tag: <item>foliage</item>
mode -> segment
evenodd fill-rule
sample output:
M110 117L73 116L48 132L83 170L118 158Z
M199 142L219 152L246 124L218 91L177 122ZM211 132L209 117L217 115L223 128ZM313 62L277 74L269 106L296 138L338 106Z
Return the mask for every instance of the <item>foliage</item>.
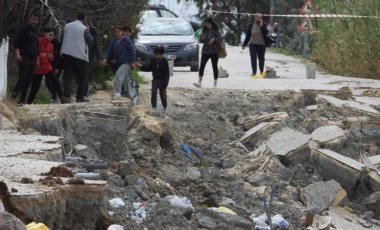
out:
M315 42L313 46L313 51L311 58L326 69L336 74L356 76L360 77L380 79L380 48L379 44L380 30L380 19L355 19L343 18L341 19L317 20L318 32L315 36ZM336 4L328 0L320 0L318 7L322 10L334 9L333 13L344 14L369 15L377 15L380 9L380 2L377 0L353 1L346 1L346 4Z
M131 72L131 76L134 81L138 84L147 84L148 82L140 75L140 71L136 69L133 69Z
M92 80L97 84L101 86L101 89L107 89L107 81L111 80L112 76L113 78L113 74L109 66L97 65L96 65L91 68L91 75L93 79Z

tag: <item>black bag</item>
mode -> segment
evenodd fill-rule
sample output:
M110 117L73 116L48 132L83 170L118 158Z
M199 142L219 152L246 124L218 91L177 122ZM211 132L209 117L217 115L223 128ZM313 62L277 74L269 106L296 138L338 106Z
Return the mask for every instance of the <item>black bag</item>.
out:
M265 47L269 47L270 46L274 43L272 39L268 36L263 35L265 43Z

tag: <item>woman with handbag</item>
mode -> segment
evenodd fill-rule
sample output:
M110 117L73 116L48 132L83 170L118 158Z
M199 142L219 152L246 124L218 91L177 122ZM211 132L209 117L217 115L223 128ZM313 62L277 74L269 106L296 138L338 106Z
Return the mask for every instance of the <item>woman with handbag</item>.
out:
M217 85L218 75L218 60L219 58L217 52L217 44L222 41L221 36L219 32L219 28L216 24L212 18L206 18L203 23L203 28L202 32L200 36L199 42L203 44L201 54L201 60L199 72L199 79L197 83L194 83L195 86L200 87L202 86L202 81L206 64L210 58L212 63L214 78L214 87L218 86Z
M245 48L249 42L249 46L251 61L252 73L252 77L257 78L264 78L266 74L265 74L264 70L265 56L266 47L267 45L266 38L269 38L268 35L269 32L265 24L262 23L262 13L256 13L254 23L250 24L246 32L246 37L243 44L242 49L246 49ZM260 75L256 75L257 69L257 57L259 62Z

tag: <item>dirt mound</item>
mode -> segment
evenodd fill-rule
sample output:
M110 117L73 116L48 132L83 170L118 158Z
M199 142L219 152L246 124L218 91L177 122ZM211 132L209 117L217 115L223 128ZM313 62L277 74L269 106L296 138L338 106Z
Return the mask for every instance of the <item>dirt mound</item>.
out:
M59 166L55 167L52 167L48 173L42 173L41 175L45 176L60 177L74 177L74 175L72 171L66 167L64 166Z
M52 176L48 176L44 178L41 178L39 181L44 185L50 186L54 186L58 184L60 185L64 185L64 184L61 178L57 177L59 178L53 178Z

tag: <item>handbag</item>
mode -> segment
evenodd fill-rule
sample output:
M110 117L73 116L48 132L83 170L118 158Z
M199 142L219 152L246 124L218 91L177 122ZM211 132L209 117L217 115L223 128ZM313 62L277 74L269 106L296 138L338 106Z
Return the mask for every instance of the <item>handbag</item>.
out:
M225 58L227 55L225 44L223 41L219 41L221 42L218 42L216 46L217 50L217 54L218 58Z
M272 39L268 36L263 35L265 44L265 47L269 47L270 46L274 43Z

